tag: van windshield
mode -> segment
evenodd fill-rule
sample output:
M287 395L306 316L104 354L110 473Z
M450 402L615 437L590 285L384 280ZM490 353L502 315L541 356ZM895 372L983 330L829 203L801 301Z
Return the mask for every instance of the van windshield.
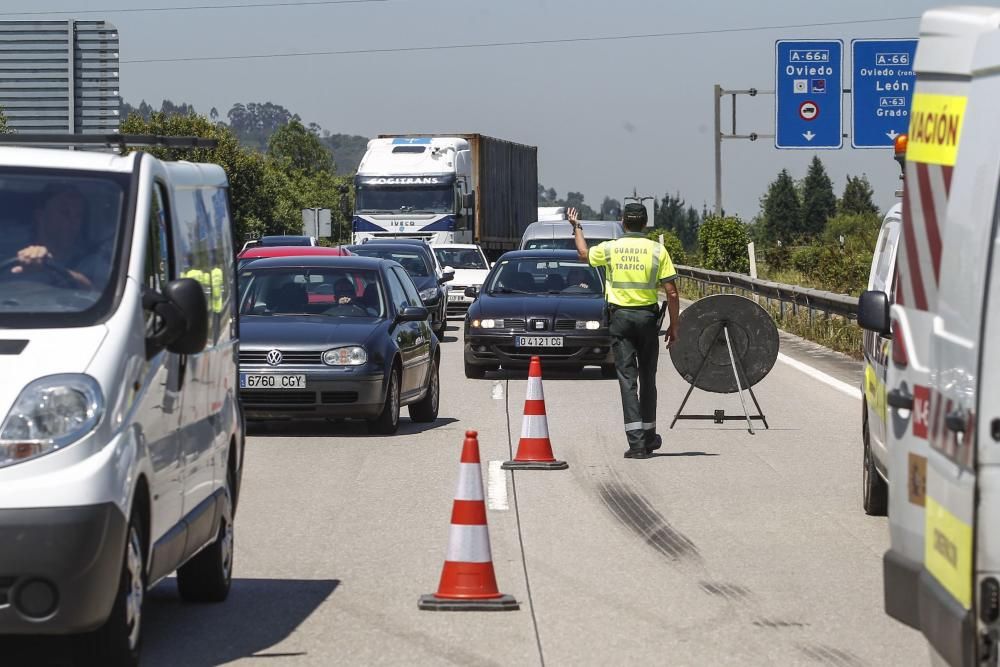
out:
M531 239L527 241L523 248L527 250L534 249L541 249L552 250L556 249L563 250L571 250L575 249L575 240L571 237L565 238L541 238ZM610 239L592 238L587 238L586 241L589 248Z
M0 169L0 320L15 319L13 326L49 325L24 319L25 315L59 316L92 313L83 320L99 318L98 301L110 302L113 297L110 285L117 237L120 233L129 175L30 169Z

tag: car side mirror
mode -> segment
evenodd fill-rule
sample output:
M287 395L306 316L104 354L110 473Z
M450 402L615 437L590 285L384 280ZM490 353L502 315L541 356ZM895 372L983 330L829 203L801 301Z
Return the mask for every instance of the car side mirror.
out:
M475 192L470 192L463 195L462 203L464 209L475 209Z
M464 291L464 295L473 299L478 298L479 292L479 286L467 286Z
M455 275L455 271L450 267L446 267L442 272L442 274L438 281L438 284L443 284L454 280Z
M428 320L429 314L428 309L422 306L406 306L399 312L396 318L397 322L416 322Z
M859 299L858 312L858 323L864 330L875 332L883 336L890 336L891 331L890 316L890 306L888 296L884 291L868 290L862 293Z
M147 355L149 356L164 348L178 354L195 354L204 350L208 337L208 303L201 284L192 278L181 278L170 283L164 288L162 294L154 290L146 289L143 294L143 309L152 312L159 320L160 325L153 331L147 332Z

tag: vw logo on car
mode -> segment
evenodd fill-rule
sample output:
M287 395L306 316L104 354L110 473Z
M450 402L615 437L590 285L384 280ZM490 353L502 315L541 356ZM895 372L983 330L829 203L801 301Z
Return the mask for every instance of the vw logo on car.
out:
M266 359L267 363L272 366L277 366L281 364L283 358L282 353L276 349L272 349L267 352Z

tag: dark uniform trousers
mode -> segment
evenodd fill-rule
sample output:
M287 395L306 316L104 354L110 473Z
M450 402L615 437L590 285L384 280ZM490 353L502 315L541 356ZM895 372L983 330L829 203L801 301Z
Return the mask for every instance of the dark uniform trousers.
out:
M655 432L657 393L655 384L659 351L658 333L659 329L657 306L627 308L610 305L611 315L609 331L612 339L612 347L620 390L623 409L626 434L630 449L635 450L644 448L652 443Z

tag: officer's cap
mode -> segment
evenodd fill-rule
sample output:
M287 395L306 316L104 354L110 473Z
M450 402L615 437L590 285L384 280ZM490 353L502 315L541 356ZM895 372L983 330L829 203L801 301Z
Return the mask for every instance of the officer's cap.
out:
M647 223L647 211L644 205L640 203L630 203L625 205L623 213L623 222L626 224Z

